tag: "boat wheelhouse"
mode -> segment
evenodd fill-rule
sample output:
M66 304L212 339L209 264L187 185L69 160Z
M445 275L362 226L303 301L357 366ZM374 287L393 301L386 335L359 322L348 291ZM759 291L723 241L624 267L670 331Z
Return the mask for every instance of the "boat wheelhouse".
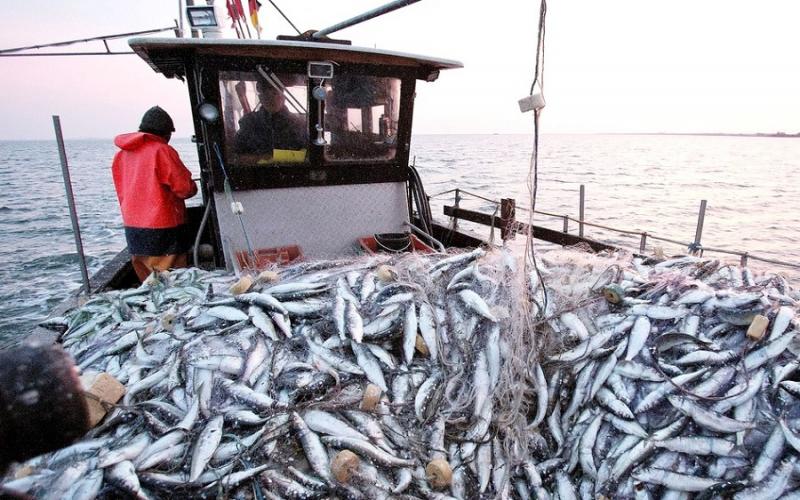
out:
M213 249L215 266L239 269L279 255L328 258L352 255L360 250L359 240L378 234L409 232L411 226L430 232L431 221L418 218L427 212L414 204L426 203L419 179L409 161L414 99L417 81L435 81L440 71L463 66L455 61L352 46L348 42L293 40L262 41L250 40L138 38L128 43L158 73L186 81L193 113L204 206L193 213L191 218Z

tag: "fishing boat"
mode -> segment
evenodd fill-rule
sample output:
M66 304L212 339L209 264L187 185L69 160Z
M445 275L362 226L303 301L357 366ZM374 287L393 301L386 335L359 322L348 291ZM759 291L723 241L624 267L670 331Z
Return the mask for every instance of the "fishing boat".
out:
M200 171L199 188L203 203L188 208L188 226L194 237L193 265L208 268L225 268L236 273L300 259L337 258L378 251L443 251L450 247L463 248L487 244L487 239L467 230L435 220L421 178L410 157L416 85L435 81L442 71L462 68L456 60L362 47L310 31L298 36L281 36L276 40L179 38L132 38L128 44L156 73L185 82L192 112ZM302 139L287 147L265 141L255 144L240 127L262 108L258 95L267 88L281 95ZM444 216L499 228L503 240L527 227L515 219L515 200L503 199L498 215L475 212L455 206L444 206ZM100 291L130 287L138 283L125 248L90 279L91 290ZM612 247L586 238L536 226L535 237L564 246L584 243L596 250ZM52 314L59 314L76 305L77 295L63 302ZM55 332L37 326L33 335L55 341Z
M82 469L36 472L27 489L67 487L63 478L80 478L98 491L108 481L111 492L141 490L137 475L170 498L177 495L224 494L263 471L252 496L261 497L260 480L269 492L304 491L282 476L275 464L305 464L285 467L301 481L341 498L363 498L345 485L360 466L355 452L367 455L376 467L398 471L397 483L379 484L376 475L356 477L358 486L382 489L388 499L409 489L440 499L449 487L456 498L475 498L492 490L500 497L639 497L641 492L703 492L714 497L737 492L739 498L778 498L788 486L797 458L799 439L784 419L800 391L799 382L784 379L796 370L799 347L790 349L798 297L782 279L767 277L758 280L748 271L693 256L657 261L637 258L628 270L612 259L576 265L584 256L565 262L547 290L539 271L520 274L515 259L496 258L487 275L473 262L487 254L482 250L437 259L423 278L437 283L430 295L445 298L440 306L417 283L387 284L375 294L375 276L353 272L360 281L358 298L348 284L350 276L337 276L332 306L312 296L331 290L334 274L327 280L270 285L266 294L233 292L236 284L227 289L238 297L212 302L213 286L195 288L193 296L207 308L184 324L169 309L142 322L118 339L104 338L124 321L112 318L107 328L89 321L67 334L64 344L80 349L82 368L101 358L104 372L122 372L122 362L115 355L124 350L135 377L119 407L121 416L139 396L163 383L176 405L189 402L187 388L191 377L192 403L176 409L173 428L153 418L137 442L100 452L99 460L78 462ZM416 82L434 82L441 71L462 67L458 61L353 46L314 32L277 41L138 38L129 41L131 48L159 74L186 81L200 166L201 204L189 209L195 267L226 269L235 275L302 260L349 258L372 252L440 252L493 243L455 226L435 222L427 195L410 154ZM248 354L218 338L251 320L251 333L276 334L272 320L286 338L274 338L275 345L298 345L321 357L334 352L316 341L315 323L327 322L324 343L347 352L347 342L363 372L350 372L371 383L349 401L328 408L307 397L342 380L336 370L361 370L330 356L319 363L285 362L286 382L273 375L266 342L243 336ZM292 426L301 444L270 431L264 463L248 464L266 428L220 445L227 414L212 412L212 391L224 393L221 406L239 411L239 402L286 420L273 428ZM611 246L515 220L515 200L503 199L493 215L445 205L443 215L498 228L504 241L520 231L562 246L582 243L597 251ZM268 92L292 109L286 122L299 124L291 141L273 134L267 141L247 134L248 117L268 106ZM379 436L341 438L342 431L316 419L314 431L325 435L319 443L308 422L341 408L355 423L362 413L387 416ZM126 250L94 277L93 290L120 289L137 285ZM769 390L768 370L774 373L772 391L780 384L788 392L779 404L741 419L713 418ZM448 327L437 330L437 315L453 327L447 362L459 368L454 375L440 369L436 350ZM390 345L380 348L397 388L387 385L376 355L359 344ZM753 444L714 437L772 428ZM713 457L749 457L755 471L742 480L741 468ZM189 470L169 475L148 471L172 458ZM365 316L375 314L367 328L355 304L388 291L383 300L364 304ZM721 331L738 351L706 348ZM475 290L486 282L492 291L485 294L508 304L491 308ZM413 450L414 459L378 450L392 436L397 450ZM234 422L259 425L268 420L247 409ZM275 380L282 390L274 400L264 391ZM76 447L47 466L85 453ZM391 406L378 410L380 396L392 392ZM291 300L304 284L308 305ZM142 297L137 307L153 310L155 298ZM407 366L397 369L389 348L401 355ZM541 333L551 327L560 344L539 347L554 338ZM694 457L691 466L674 460L678 452ZM94 453L111 441L82 444ZM58 333L41 327L35 334L55 339ZM214 457L227 465L205 472ZM435 415L442 405L457 420ZM311 498L325 493L292 493L293 498ZM152 293L148 285L124 294ZM92 437L111 432L123 417ZM148 353L138 329L151 338ZM292 449L271 459L275 447ZM540 106L534 96L520 106ZM657 447L670 450L650 460ZM405 428L393 413L406 415Z

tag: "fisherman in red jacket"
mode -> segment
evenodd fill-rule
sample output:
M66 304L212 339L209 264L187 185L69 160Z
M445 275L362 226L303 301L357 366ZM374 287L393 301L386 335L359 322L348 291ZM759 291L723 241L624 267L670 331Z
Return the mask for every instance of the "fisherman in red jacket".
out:
M197 194L197 187L175 149L167 144L175 130L173 122L168 113L156 105L144 114L138 132L118 135L114 142L121 150L115 155L112 166L112 173L124 223L126 238L134 269L139 279L143 281L154 271L186 266L190 235L185 226L185 200Z

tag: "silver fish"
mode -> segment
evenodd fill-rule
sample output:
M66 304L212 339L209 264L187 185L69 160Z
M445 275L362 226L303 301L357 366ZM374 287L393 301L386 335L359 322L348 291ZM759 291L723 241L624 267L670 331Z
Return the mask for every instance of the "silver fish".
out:
M713 431L723 433L731 433L754 428L755 424L751 422L742 422L728 418L715 412L706 409L688 399L677 396L668 396L667 398L672 405L677 409L694 420L699 425Z
M307 410L302 416L304 421L310 429L316 432L336 436L341 436L356 439L368 440L368 438L353 428L346 422L337 418L330 413L318 410Z
M202 473L214 454L221 440L224 419L223 415L217 415L210 420L203 429L196 441L193 449L189 479L190 482L194 482Z
M367 442L361 440L336 436L325 436L321 438L323 443L338 448L345 448L361 454L365 455L376 462L388 467L410 467L414 466L414 461L409 459L404 459L394 456Z
M358 364L363 370L368 380L380 388L384 393L389 390L379 363L369 349L355 341L351 341L351 348L356 357Z
M648 468L635 471L632 475L634 479L649 483L662 485L673 490L693 492L703 491L722 482L714 479L698 477L685 474L681 474L661 469Z
M625 360L631 360L637 356L639 352L645 344L649 335L651 327L651 323L647 316L639 316L636 319L630 334L627 348L627 352L625 356Z
M361 343L364 336L364 329L363 320L356 307L356 303L348 301L346 305L346 326L351 338L358 343Z
M483 298L473 291L469 289L458 291L458 295L467 307L479 315L493 322L497 322L497 318L492 313Z
M228 306L216 306L204 311L209 316L227 321L234 322L246 321L250 318L243 312L236 308Z
M436 328L436 319L432 308L429 304L424 302L420 306L419 311L418 324L420 333L428 349L431 360L436 360L438 357L438 350Z
M141 490L141 486L133 464L129 461L123 461L111 467L106 473L106 479L110 482L114 484L138 498L144 498Z
M326 451L319 437L314 432L310 430L301 416L295 412L291 412L292 424L305 452L305 455L312 469L320 477L327 481L331 481L332 477Z

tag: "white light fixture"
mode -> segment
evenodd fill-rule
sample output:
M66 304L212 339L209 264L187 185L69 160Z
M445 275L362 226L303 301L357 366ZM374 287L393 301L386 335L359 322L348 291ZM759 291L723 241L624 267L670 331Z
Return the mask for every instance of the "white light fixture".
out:
M203 102L198 108L198 114L205 122L209 123L213 123L218 120L220 115L219 111L216 106L207 102Z

